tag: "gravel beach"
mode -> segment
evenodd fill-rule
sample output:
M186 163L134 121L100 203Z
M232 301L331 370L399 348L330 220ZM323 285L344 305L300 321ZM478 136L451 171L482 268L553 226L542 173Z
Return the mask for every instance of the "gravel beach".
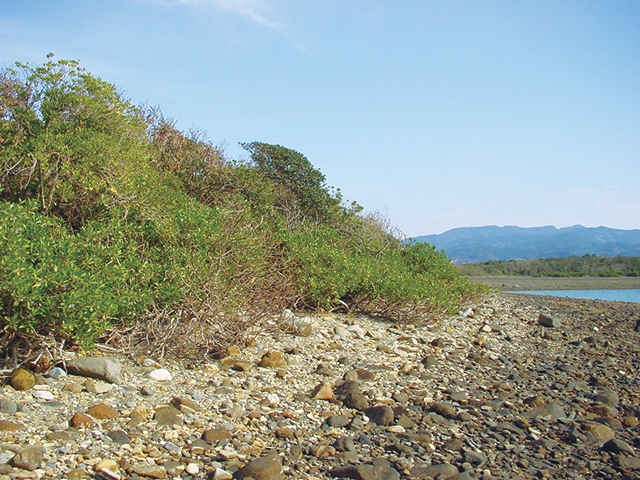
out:
M404 479L640 479L640 359L640 304L501 294L492 294L464 306L459 315L450 315L423 326L401 325L360 316L338 315L289 316L297 331L259 336L254 345L230 350L226 358L189 365L168 359L119 355L94 359L88 364L68 353L65 369L54 369L30 386L27 372L18 391L9 382L0 390L0 480L31 478L100 478L251 479L257 480L346 478L367 480Z

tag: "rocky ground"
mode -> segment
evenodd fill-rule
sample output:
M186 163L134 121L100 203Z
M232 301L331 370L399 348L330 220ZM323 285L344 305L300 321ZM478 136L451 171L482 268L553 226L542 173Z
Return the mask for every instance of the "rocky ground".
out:
M120 357L94 360L89 366L69 358L65 370L55 369L24 391L5 385L0 391L0 479L27 478L100 478L253 479L257 480L349 478L367 480L448 478L453 479L640 478L639 381L640 305L529 296L492 295L467 306L460 316L450 316L426 327L402 326L358 316L331 315L289 319L298 331L258 337L254 345L230 351L227 358L192 366L164 359ZM28 373L12 379L19 389L31 386Z

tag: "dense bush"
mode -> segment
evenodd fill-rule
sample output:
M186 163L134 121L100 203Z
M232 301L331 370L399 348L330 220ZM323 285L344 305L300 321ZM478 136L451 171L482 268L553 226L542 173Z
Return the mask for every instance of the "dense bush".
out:
M30 347L63 341L89 347L108 331L128 326L133 336L176 341L179 332L201 330L196 350L211 352L243 339L243 333L283 308L357 311L402 320L419 320L455 307L461 298L480 291L456 271L443 254L426 244L408 245L382 214L363 214L358 204L345 205L338 191L326 185L324 176L301 154L281 146L255 142L242 145L251 153L248 161L230 161L198 131L182 133L156 110L133 107L113 86L89 74L74 61L50 61L39 67L23 64L0 73L0 319L3 351L28 357Z

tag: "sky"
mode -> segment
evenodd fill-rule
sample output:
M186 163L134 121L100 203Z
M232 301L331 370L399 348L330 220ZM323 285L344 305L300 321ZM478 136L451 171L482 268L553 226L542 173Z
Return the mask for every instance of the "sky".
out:
M204 131L212 143L225 145L228 159L247 158L239 142L275 143L303 153L348 200L389 217L390 223L409 236L436 234L457 227L518 225L522 227L583 225L628 229L640 229L640 3L636 0L404 0L109 0L0 0L0 68L11 67L16 61L42 64L50 51L59 59L74 59L94 75L117 86L133 103L157 106L183 130L195 127Z

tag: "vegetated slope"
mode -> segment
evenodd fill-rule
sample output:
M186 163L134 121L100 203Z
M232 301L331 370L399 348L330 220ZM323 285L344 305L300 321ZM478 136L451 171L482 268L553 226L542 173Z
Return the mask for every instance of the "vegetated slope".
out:
M493 261L478 263L461 264L457 267L462 274L469 276L519 276L572 277L640 277L640 257L626 257L622 256L608 257L592 255L588 254L580 257L576 256L567 257L525 260Z
M126 326L130 342L148 341L181 355L214 353L244 340L249 329L284 309L340 309L415 321L444 311L479 289L459 273L448 259L429 244L405 244L382 215L364 214L356 203L347 204L302 154L281 146L257 142L242 144L251 156L247 162L233 161L197 131L181 132L157 110L133 106L111 85L83 70L76 61L49 61L40 66L21 64L0 74L0 348L7 362L30 358L38 347L59 348L63 342L86 346L120 336ZM189 345L175 343L188 338Z
M442 234L416 237L417 242L427 242L446 252L447 256L456 263L475 263L488 261L561 257L590 255L615 256L640 256L640 230L622 230L603 227L590 228L577 225L572 227L558 228L552 226L525 228L512 226L500 227L495 226L460 228L450 230Z

